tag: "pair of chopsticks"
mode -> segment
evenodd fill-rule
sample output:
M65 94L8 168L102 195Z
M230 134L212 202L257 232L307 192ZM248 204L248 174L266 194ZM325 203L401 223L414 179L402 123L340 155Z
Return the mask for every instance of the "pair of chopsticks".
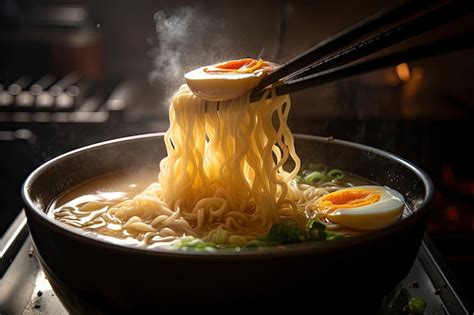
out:
M324 84L355 75L413 60L437 55L454 51L473 48L474 44L474 38L472 32L462 34L424 44L360 62L356 61L360 59L415 36L421 34L469 13L473 11L474 1L466 0L452 1L439 3L439 1L413 0L387 11L379 13L349 28L318 44L267 75L251 94L251 101L258 101L264 94L268 86L274 84L276 95L282 95ZM379 29L387 28L402 17L416 16L408 20L383 31ZM354 40L375 31L379 32L354 44Z

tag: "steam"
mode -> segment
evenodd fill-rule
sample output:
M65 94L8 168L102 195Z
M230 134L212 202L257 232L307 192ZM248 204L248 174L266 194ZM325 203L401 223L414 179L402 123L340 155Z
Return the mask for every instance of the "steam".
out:
M183 72L183 50L178 48L185 46L189 36L191 23L191 19L195 10L194 8L182 8L173 16L167 17L164 11L160 10L154 14L154 18L158 43L158 47L152 51L154 70L150 75L150 79L154 81L158 80L162 82L171 80L175 82L182 78Z
M231 42L223 33L218 31L225 28L225 22L215 17L209 18L202 11L195 7L181 7L173 12L171 15L162 10L158 11L154 14L154 19L156 31L156 39L154 42L155 47L151 52L154 69L149 76L150 81L156 86L164 87L166 96L172 96L180 85L184 83L183 75L187 72L200 66L215 63L227 59Z

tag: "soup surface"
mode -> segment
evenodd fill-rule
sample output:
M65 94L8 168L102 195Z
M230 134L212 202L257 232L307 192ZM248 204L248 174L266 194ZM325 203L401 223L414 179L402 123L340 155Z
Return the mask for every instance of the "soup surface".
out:
M124 170L97 177L78 186L61 196L50 205L48 215L66 224L83 229L83 234L92 235L108 242L153 248L160 246L177 247L185 250L190 249L206 250L211 251L221 247L230 247L259 246L278 245L299 242L291 239L294 233L301 233L312 220L309 215L298 220L288 219L278 226L272 228L266 236L275 229L272 241L268 241L264 236L256 237L249 243L240 243L221 245L208 241L204 241L198 237L184 234L179 238L169 236L155 235L147 240L147 231L141 232L131 231L123 228L123 222L106 222L102 218L113 206L135 197L156 181L158 168L151 166ZM368 180L350 173L337 170L341 173L336 178L308 183L307 181L318 172L326 175L331 170L321 164L308 164L295 181L299 181L299 185L306 185L310 184L316 188L321 188L330 191L339 191L344 188L375 185ZM333 223L328 220L322 219L315 224L325 224L324 230L317 230L321 234L325 234L325 238L315 239L308 238L303 241L337 240L369 232L366 230L356 229Z

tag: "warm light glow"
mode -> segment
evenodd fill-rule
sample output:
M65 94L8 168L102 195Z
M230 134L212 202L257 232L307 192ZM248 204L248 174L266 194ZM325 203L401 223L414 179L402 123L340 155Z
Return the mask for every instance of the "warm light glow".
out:
M402 63L396 66L396 72L400 80L405 82L409 80L410 78L410 69L407 63Z

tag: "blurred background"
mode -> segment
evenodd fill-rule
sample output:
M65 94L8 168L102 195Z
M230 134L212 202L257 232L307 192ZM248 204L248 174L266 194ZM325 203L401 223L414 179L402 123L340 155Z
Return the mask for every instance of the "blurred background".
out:
M401 1L364 0L314 1L231 1L87 0L0 0L0 237L21 209L20 186L28 173L45 161L66 151L92 143L123 136L166 130L169 98L183 81L182 75L193 68L233 58L260 57L281 63L331 35L380 10L395 5ZM474 57L472 49L385 69L292 94L293 106L289 123L294 132L330 136L371 145L400 155L424 168L435 180L436 192L429 229L429 234L463 286L473 294L474 178L472 163L474 96ZM473 15L410 41L415 42L438 37L461 30L474 30Z

